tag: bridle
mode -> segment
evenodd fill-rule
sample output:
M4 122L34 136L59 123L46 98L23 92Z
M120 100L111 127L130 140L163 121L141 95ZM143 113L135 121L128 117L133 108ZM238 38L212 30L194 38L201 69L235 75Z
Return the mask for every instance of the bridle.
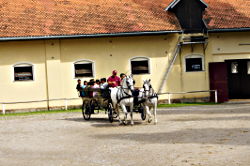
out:
M144 91L143 92L146 98L151 99L155 97L159 98L158 97L158 96L154 91L154 89L153 89L151 84L148 82L144 82L143 87ZM146 89L145 84L149 84L148 88L149 87L150 88ZM145 93L148 92L148 94Z
M121 92L125 94L127 96L123 96L123 94L119 100L118 93L117 94L117 98L118 102L119 102L124 99L133 97L133 93L134 89L133 91L132 86L128 80L130 78L124 77L126 78L122 78L127 80L124 80L126 84L127 88L123 86L123 83L120 88ZM127 89L132 93L130 95L129 92L124 91Z
M150 91L152 89L152 85L150 83L149 88L147 91L145 85L143 85L143 88L145 92Z

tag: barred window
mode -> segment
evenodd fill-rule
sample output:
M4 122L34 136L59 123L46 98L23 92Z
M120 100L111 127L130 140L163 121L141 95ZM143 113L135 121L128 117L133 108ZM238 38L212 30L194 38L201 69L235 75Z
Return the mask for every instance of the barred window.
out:
M84 77L92 77L94 76L93 71L93 62L85 60L81 60L83 61L78 61L74 63L75 77L75 78Z
M204 61L203 56L197 55L193 55L185 57L185 60L186 72L204 71Z
M132 74L148 74L150 73L149 64L149 59L144 57L139 57L131 59L131 68Z
M23 64L16 64L14 67L14 81L25 81L34 80L33 73L33 65L25 63L21 63Z

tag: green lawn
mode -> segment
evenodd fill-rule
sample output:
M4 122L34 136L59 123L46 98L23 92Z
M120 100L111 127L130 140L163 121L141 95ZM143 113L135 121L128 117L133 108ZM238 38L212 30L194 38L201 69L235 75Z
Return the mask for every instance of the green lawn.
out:
M81 110L79 109L73 109L69 110L55 110L49 111L47 110L43 111L29 112L25 112L9 113L4 114L6 115L0 114L0 117L9 116L26 116L30 115L45 114L59 113L76 112L81 112ZM213 105L216 103L178 103L174 104L160 104L159 103L158 108L171 107L180 107L189 106L206 105Z
M43 114L47 114L58 113L62 113L67 112L65 113L70 112L81 112L81 110L79 109L73 109L69 110L55 110L47 111L49 110L41 111L29 112L25 112L9 113L4 114L6 115L0 114L0 118L2 116L26 116L30 115Z
M172 104L160 104L159 103L158 108L171 107L177 107L192 106L207 105L214 105L217 103L176 103Z

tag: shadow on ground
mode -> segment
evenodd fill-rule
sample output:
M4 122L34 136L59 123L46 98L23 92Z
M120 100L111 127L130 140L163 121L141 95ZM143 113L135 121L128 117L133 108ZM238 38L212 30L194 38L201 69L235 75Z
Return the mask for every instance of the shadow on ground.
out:
M110 123L108 119L109 118L99 118L93 117L92 119L92 116L90 120L85 120L82 118L71 118L59 119L62 120L72 121L76 122L89 123L92 125L90 126L97 127L114 127L119 126L119 124L119 121L116 119L114 119L113 123ZM143 121L134 120L134 125L139 125L145 122ZM128 124L126 125L125 126L131 126L130 125L130 119L127 120ZM120 126L123 126L125 125L121 125Z
M208 144L241 145L245 145L250 146L250 128L242 128L222 129L210 128L206 128L204 129L189 129L177 131L170 132L152 133L132 133L116 134L112 134L104 135L106 134L98 135L94 135L95 138L104 139L118 139L132 141L144 142L154 144Z

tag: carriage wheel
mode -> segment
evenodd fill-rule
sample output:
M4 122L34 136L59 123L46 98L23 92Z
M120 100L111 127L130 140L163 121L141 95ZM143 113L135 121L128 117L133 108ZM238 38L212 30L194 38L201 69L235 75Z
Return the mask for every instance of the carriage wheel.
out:
M114 119L113 114L113 107L111 103L109 103L108 106L108 118L110 122L111 123L112 123Z
M141 113L141 119L144 120L146 119L146 114L145 110L143 106L139 106L138 108L138 112Z
M91 114L91 108L90 103L86 102L88 103L83 104L82 106L82 110L83 118L86 120L90 120Z
M91 100L89 106L90 104L90 113L93 114L95 113L96 103L97 102L93 99Z

